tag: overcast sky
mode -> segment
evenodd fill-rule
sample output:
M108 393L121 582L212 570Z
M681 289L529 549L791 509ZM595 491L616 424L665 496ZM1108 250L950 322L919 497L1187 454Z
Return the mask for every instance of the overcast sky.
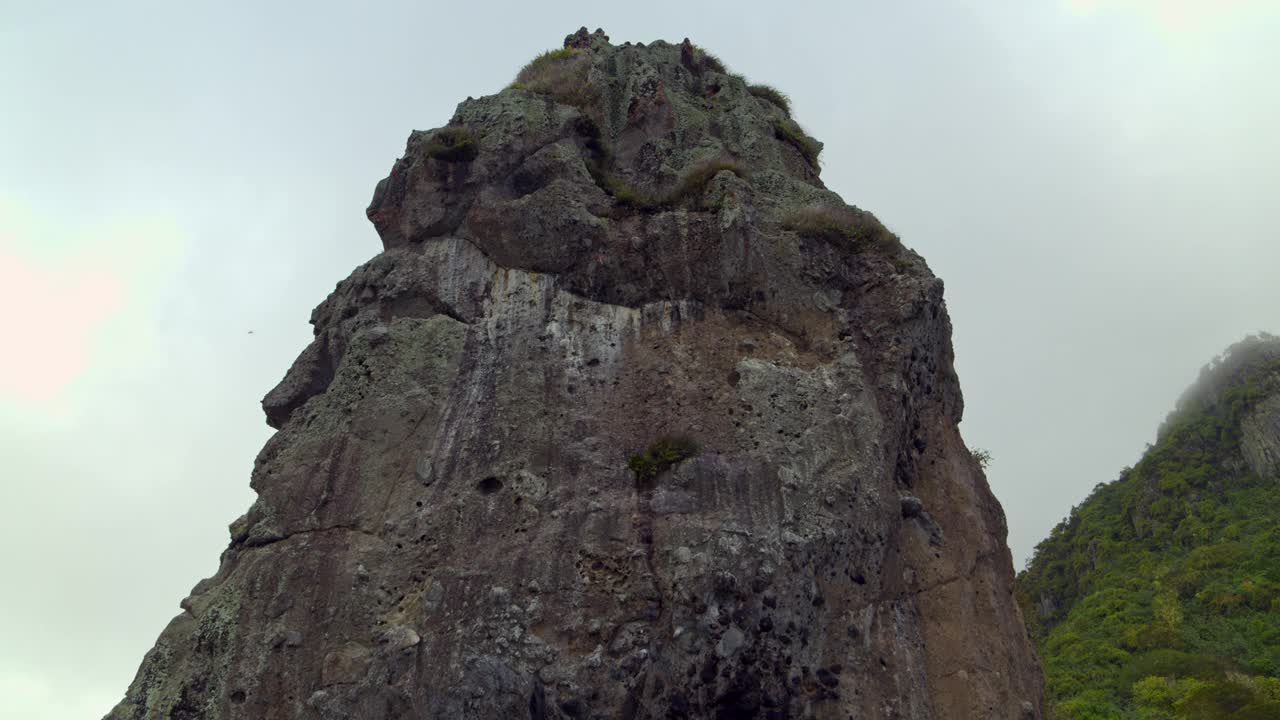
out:
M692 39L721 56L731 69L790 93L798 120L825 144L823 178L848 201L875 212L945 280L966 407L965 440L994 454L989 478L1007 513L1015 564L1095 485L1133 463L1199 367L1232 342L1260 329L1279 333L1280 205L1280 5L1272 0L930 0L810 2L591 2L217 3L0 1L0 431L0 717L45 720L97 719L120 698L145 653L193 584L214 571L231 522L252 503L248 470L269 433L257 403L309 340L308 313L339 280L381 248L363 212L377 180L386 175L410 131L443 125L460 99L499 91L526 60L582 25L605 28L615 42Z

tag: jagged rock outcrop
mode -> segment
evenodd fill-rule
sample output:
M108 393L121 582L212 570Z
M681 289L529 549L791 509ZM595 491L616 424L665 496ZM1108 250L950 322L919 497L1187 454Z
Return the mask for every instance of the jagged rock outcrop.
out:
M414 133L368 209L386 250L351 274L313 314L316 338L262 404L276 433L257 457L252 479L258 502L235 524L217 575L196 585L110 718L1038 718L1040 676L1014 598L1003 514L956 429L962 409L940 281L870 215L846 205L818 179L817 144L791 121L781 100L747 84L692 44L615 45L583 30L524 70L513 88L462 103L447 129ZM687 437L698 449L647 467L639 457L661 437Z

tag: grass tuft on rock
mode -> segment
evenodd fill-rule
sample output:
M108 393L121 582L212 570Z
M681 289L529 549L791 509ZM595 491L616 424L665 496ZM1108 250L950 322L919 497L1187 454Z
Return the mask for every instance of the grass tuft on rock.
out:
M819 155L822 149L822 144L805 133L796 122L787 119L776 121L774 125L775 136L779 139L789 143L798 149L805 159L815 170L819 167L818 162Z
M478 141L467 128L453 126L439 129L433 134L426 147L426 153L428 157L449 162L469 162L477 157L479 150Z
M699 46L690 42L686 39L681 46L681 63L693 73L699 75L706 71L710 71L726 75L730 74L726 66L718 57Z
M622 206L640 209L650 209L658 207L663 204L661 199L641 189L631 185L618 175L606 172L602 177L601 187Z
M685 171L677 184L664 198L664 204L675 204L687 199L699 197L709 182L721 172L727 170L744 179L749 179L749 171L741 161L729 155L721 155L696 162Z
M698 51L700 55L700 64L704 69L711 70L718 73L724 74L728 74L728 70L722 61L715 55L699 47Z
M517 82L527 82L529 78L533 77L547 68L559 62L573 58L579 55L581 51L575 48L560 48L543 52L528 62L517 75Z
M656 440L642 453L633 454L627 461L627 467L634 472L637 485L651 485L659 475L681 462L698 454L699 449L695 441L685 436L666 436Z
M597 94L587 81L589 63L587 55L581 50L574 48L562 48L544 52L525 65L517 75L514 82L508 87L526 90L551 97L559 103L583 109L593 106L597 99Z
M854 208L820 204L805 207L789 216L784 222L784 227L802 236L834 243L851 243L859 250L873 250L893 255L901 248L898 238L870 213Z
M631 185L618 175L606 172L602 169L589 167L598 184L621 205L642 210L651 210L671 207L691 200L698 201L707 185L721 172L727 170L744 179L749 179L749 171L743 163L730 155L719 155L695 162L686 169L675 186L665 193L654 194Z
M777 89L769 85L763 84L752 84L747 87L749 93L756 97L764 100L776 106L789 116L791 112L791 105L789 96Z

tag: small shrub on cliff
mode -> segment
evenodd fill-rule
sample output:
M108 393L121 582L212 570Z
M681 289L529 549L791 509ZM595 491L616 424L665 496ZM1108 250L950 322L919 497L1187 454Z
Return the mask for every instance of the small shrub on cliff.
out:
M477 141L470 131L462 127L445 127L435 132L426 146L426 153L428 157L449 162L467 162L473 160L478 154L479 149Z
M549 96L562 104L583 108L593 105L596 99L596 94L586 81L589 64L587 55L580 50L573 48L563 48L543 53L525 65L517 75L511 87L518 88Z
M790 100L786 94L771 86L763 84L755 84L747 86L749 93L754 96L765 100L781 109L785 113L789 116L791 111Z
M721 155L696 162L686 170L675 187L664 198L664 204L673 204L689 198L698 196L712 179L721 172L727 170L744 179L749 178L749 173L745 165L730 155Z
M628 468L634 472L637 485L649 485L662 473L684 460L696 456L699 450L697 445L691 438L680 436L667 436L654 441L645 452L632 455L627 462Z
M895 252L900 246L896 237L870 213L852 208L828 205L810 205L791 215L785 222L784 227L802 236L835 243L852 242L861 249L870 249L885 252Z
M819 155L823 146L817 140L809 136L801 129L799 125L790 119L776 121L774 125L775 136L779 139L787 142L797 148L810 166L817 169Z
M972 456L982 469L986 470L992 461L993 458L991 453L987 450L980 448L972 448L970 452Z

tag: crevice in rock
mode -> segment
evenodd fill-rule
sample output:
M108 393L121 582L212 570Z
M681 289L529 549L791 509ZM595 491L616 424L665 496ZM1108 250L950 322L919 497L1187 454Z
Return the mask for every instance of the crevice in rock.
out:
M296 530L277 538L272 538L260 543L243 545L244 549L264 548L301 537L337 532L363 535L383 543L387 543L385 539L378 535L359 528L353 525L342 524L323 527Z

